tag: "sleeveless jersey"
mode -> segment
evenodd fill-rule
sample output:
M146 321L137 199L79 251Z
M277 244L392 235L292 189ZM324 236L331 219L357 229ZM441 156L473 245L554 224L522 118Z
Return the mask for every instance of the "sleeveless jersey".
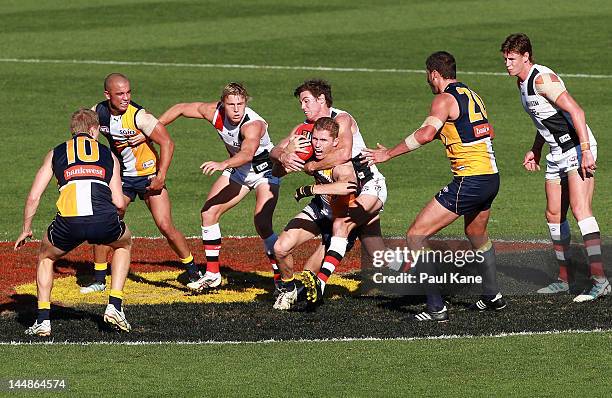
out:
M537 93L535 86L535 80L539 75L548 73L557 74L546 66L534 64L530 70L527 78L523 82L519 82L519 88L521 95L521 101L525 110L531 117L539 133L545 140L549 144L551 153L556 155L567 151L580 144L579 139L569 114L559 108L545 97ZM595 139L588 125L587 126L589 140L591 145L596 145Z
M98 215L117 215L117 210L112 201L112 195L109 184L113 174L113 161L110 149L86 134L82 133L76 135L71 139L55 147L53 151L52 164L53 172L57 180L60 194L56 204L60 216L65 217L74 217Z
M134 147L129 146L128 139L138 134L145 134L136 126L136 114L140 111L144 109L136 103L130 102L127 111L120 115L112 115L107 101L98 103L95 109L98 115L100 123L100 131L108 140L111 148L121 163L122 176L148 176L157 172L157 153L149 139L144 142Z
M255 121L261 121L265 124L266 128L264 135L260 138L260 142L252 161L240 167L256 173L260 173L265 169L269 169L271 165L269 158L269 152L274 146L269 136L267 129L268 124L265 120L249 107L245 107L245 112L243 117L237 125L233 125L226 116L223 103L219 102L213 117L212 123L225 145L230 157L233 156L240 151L243 138L240 130L245 124Z
M451 165L451 170L455 176L468 176L494 174L498 172L492 144L493 128L488 122L486 109L481 98L461 82L455 82L448 85L444 91L454 97L459 107L459 117L453 121L446 121L438 136L446 148L446 153Z
M366 146L365 142L360 132L359 127L355 121L357 129L352 135L353 139L351 154L351 160L360 186L362 186L369 181L373 179L384 179L384 176L379 171L375 165L368 166L361 162L361 152ZM354 120L348 112L335 108L330 108L331 112L330 117L334 119L341 114L347 114Z

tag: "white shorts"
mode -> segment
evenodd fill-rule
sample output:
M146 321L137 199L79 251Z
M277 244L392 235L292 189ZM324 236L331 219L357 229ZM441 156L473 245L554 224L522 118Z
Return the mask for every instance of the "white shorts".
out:
M368 195L377 197L382 203L384 205L386 201L387 197L387 191L385 179L384 177L380 178L375 178L367 182L362 188L359 196L364 195Z
M229 168L224 171L222 175L227 177L232 181L246 187L251 190L254 189L261 184L280 185L280 178L276 177L272 175L272 170L266 170L260 173L256 173L252 171L250 166L247 168L243 167L237 168Z
M549 153L546 157L546 171L545 178L548 180L557 180L567 178L568 172L574 171L579 169L581 165L582 155L579 145L563 153L557 154ZM597 159L597 145L592 145L590 149L595 160Z

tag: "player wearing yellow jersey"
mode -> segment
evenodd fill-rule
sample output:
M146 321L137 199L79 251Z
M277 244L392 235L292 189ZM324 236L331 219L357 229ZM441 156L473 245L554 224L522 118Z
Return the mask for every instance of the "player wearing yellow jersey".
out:
M104 94L106 99L91 109L96 111L100 120L100 132L106 136L113 152L120 160L123 195L127 207L137 196L146 203L159 230L164 236L187 270L190 280L198 280L201 276L184 236L175 226L172 219L170 197L164 181L174 152L174 144L165 127L155 117L140 106L131 101L131 86L127 77L119 73L111 73L104 80ZM94 248L94 256L96 280L94 284L81 288L82 294L105 290L106 261L109 251L105 245ZM160 155L159 157L152 143L160 146Z
M454 177L452 182L442 189L420 212L407 231L407 245L411 251L416 252L426 247L427 239L459 218L464 215L464 231L474 249L481 252L484 260L479 263L479 270L483 278L483 296L471 307L476 310L501 309L507 305L499 292L496 279L495 252L488 236L487 227L491 205L499 190L499 178L492 146L493 130L489 122L483 101L475 92L456 80L456 65L454 57L449 53L441 51L430 55L426 62L427 81L434 95L429 115L421 127L393 148L389 149L379 144L377 149L364 149L364 156L369 163L381 163L400 155L413 151L437 138L444 144ZM447 308L436 286L429 285L427 289L427 310L414 316L417 321L448 321ZM421 263L428 274L436 271L434 265Z
M84 242L107 245L114 249L112 268L112 280L109 302L104 315L105 321L125 331L131 330L122 309L123 287L129 270L131 243L131 235L124 223L120 220L118 211L123 210L125 205L122 197L119 162L107 147L98 143L99 125L97 115L92 110L82 109L72 115L71 125L72 139L60 144L47 154L36 176L26 202L22 232L16 241L14 248L19 249L32 235L31 224L40 202L41 197L53 176L57 179L60 196L57 202L58 213L42 238L38 258L37 277L38 316L35 324L26 330L27 335L47 336L51 334L50 311L50 300L53 281L53 266L54 262Z

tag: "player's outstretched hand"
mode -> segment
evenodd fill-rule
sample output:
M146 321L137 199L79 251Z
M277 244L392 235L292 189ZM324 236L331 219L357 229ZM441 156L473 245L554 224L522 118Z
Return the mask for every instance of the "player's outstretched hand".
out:
M302 199L306 197L312 196L314 195L313 190L313 185L305 185L307 186L302 186L297 188L294 195L294 199L299 202Z
M206 175L211 175L216 171L222 171L226 168L223 162L208 161L208 162L203 163L200 167L201 170L202 168L202 173Z
M17 239L14 246L14 250L18 250L19 249L25 244L27 240L32 238L33 234L31 230L27 230L29 231L22 232Z
M379 143L377 143L377 149L373 149L365 148L362 151L362 156L363 158L362 163L366 163L369 165L385 162L391 158L388 152L388 148L387 148Z
M523 165L525 169L531 172L539 171L540 169L539 163L540 159L540 154L533 153L535 152L531 150L526 153L524 158Z

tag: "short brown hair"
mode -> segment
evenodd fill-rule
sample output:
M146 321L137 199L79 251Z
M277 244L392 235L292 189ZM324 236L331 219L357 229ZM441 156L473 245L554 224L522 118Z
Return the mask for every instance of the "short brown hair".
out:
M532 46L529 38L526 34L522 33L515 33L508 36L504 41L501 46L500 51L503 53L508 53L513 52L522 55L528 52L529 56L529 61L533 64L533 57Z
M104 80L104 90L108 92L111 81L118 78L127 81L129 84L129 79L123 74L115 72L115 73L108 74Z
M294 96L298 98L303 91L309 91L317 99L322 93L325 98L326 104L329 108L333 105L332 90L331 85L327 81L320 79L312 79L306 81L294 90Z
M329 117L322 117L316 120L314 125L313 130L327 130L334 139L338 137L339 129L339 125L333 118Z
M235 82L230 82L223 89L221 97L221 102L227 97L231 95L242 96L248 103L249 98L248 93L245 87L241 83Z
M90 127L98 127L99 123L98 114L90 109L85 108L81 108L72 114L71 119L70 128L72 135L83 132L89 132Z
M427 58L426 63L426 67L427 71L431 72L436 71L445 79L456 79L456 63L455 59L453 55L445 51L439 51L432 54Z

